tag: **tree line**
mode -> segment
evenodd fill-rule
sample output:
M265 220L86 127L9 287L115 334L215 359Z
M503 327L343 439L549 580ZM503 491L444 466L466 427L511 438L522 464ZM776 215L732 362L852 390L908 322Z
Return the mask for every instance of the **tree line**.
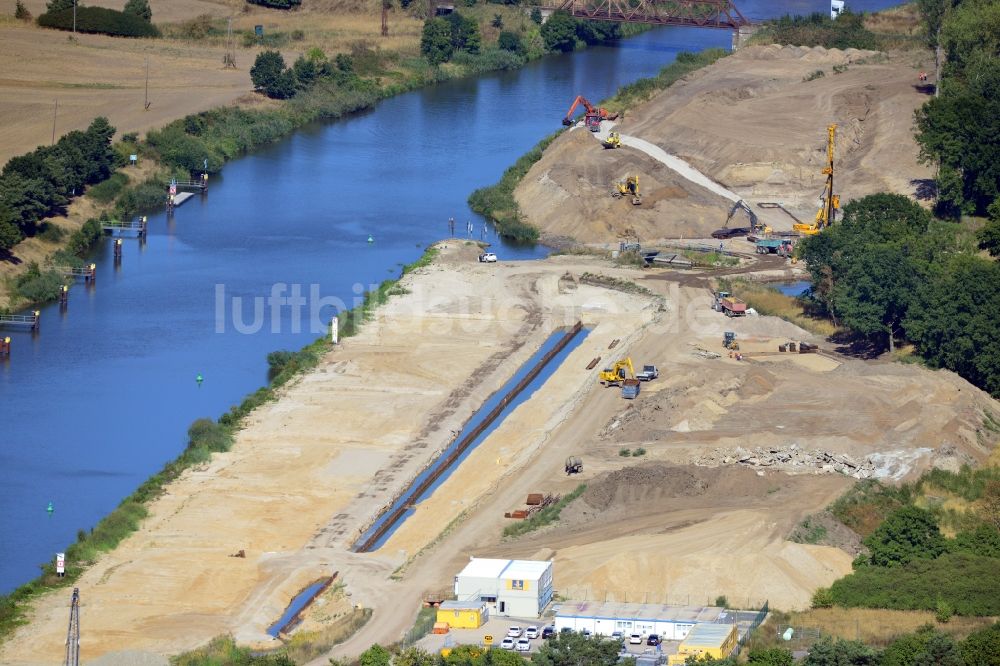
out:
M37 22L39 26L65 30L72 30L83 33L95 33L126 37L160 37L160 31L151 23L152 13L148 0L126 0L122 11L101 7L84 6L75 0L50 0L47 4L47 11L38 17Z
M10 159L0 173L0 250L8 250L23 239L38 232L41 218L65 214L65 208L74 197L83 193L85 187L106 180L118 165L118 158L110 145L116 129L103 117L97 117L85 131L72 131L60 138L54 145L40 147L29 153Z

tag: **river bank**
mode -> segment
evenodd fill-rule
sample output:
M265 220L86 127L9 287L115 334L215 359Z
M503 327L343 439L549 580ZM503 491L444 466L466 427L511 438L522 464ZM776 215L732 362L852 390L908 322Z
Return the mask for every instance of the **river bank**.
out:
M627 335L626 328L641 323L644 299L560 280L571 262L484 265L477 263L478 246L465 240L437 244L441 254L431 264L407 274L399 283L398 295L373 312L373 320L320 359L318 367L278 390L279 400L255 406L231 449L181 474L149 507L149 517L113 551L101 557L76 583L85 593L88 627L81 650L95 656L113 650L144 649L169 655L205 643L215 635L233 632L241 642L269 645L266 630L297 591L317 577L339 571L355 602L377 607L374 621L381 623L389 609L365 593L366 586L401 563L396 544L406 542L413 553L420 548L410 525L378 553L362 555L347 551L361 526L446 444L450 436L558 326L582 316L586 325L604 331L602 322L615 322L615 336ZM0 652L4 664L53 660L64 645L64 599L57 593L32 600L31 624L17 631ZM526 455L509 447L513 432L527 445L520 419L536 420L537 407L524 406L502 425L491 445L472 454L471 461ZM585 359L599 354L600 343L586 341L553 375L563 378L542 391L573 392L589 382ZM455 474L446 483L480 485L487 477L474 474L470 482ZM226 557L242 550L246 557Z

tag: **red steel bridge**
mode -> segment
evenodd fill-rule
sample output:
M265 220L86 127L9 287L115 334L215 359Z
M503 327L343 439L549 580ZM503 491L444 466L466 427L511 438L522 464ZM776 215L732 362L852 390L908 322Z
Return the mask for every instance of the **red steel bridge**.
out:
M559 0L554 4L550 4L542 8L554 11L564 11L577 18L595 20L715 28L737 31L752 26L751 21L744 17L731 0Z

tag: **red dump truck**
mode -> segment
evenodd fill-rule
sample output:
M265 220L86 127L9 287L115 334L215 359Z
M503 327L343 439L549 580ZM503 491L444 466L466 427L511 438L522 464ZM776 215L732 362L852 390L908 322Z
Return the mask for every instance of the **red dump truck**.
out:
M737 317L746 315L747 306L745 302L740 299L733 297L727 292L720 291L715 294L715 301L713 306L716 311L724 313L727 317Z

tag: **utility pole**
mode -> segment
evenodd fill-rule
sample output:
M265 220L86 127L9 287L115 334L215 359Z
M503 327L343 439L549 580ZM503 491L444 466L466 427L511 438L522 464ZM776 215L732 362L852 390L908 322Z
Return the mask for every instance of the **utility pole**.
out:
M381 37L388 37L388 12L390 0L382 0L381 25Z
M58 99L55 100L55 105L53 118L52 137L51 143L53 146L55 142L56 130L56 123L58 108Z
M149 68L149 60L147 55L146 57L146 62L145 89L144 110L148 111L150 104L148 97Z
M78 0L73 0L73 34L75 37L76 31L76 18Z

